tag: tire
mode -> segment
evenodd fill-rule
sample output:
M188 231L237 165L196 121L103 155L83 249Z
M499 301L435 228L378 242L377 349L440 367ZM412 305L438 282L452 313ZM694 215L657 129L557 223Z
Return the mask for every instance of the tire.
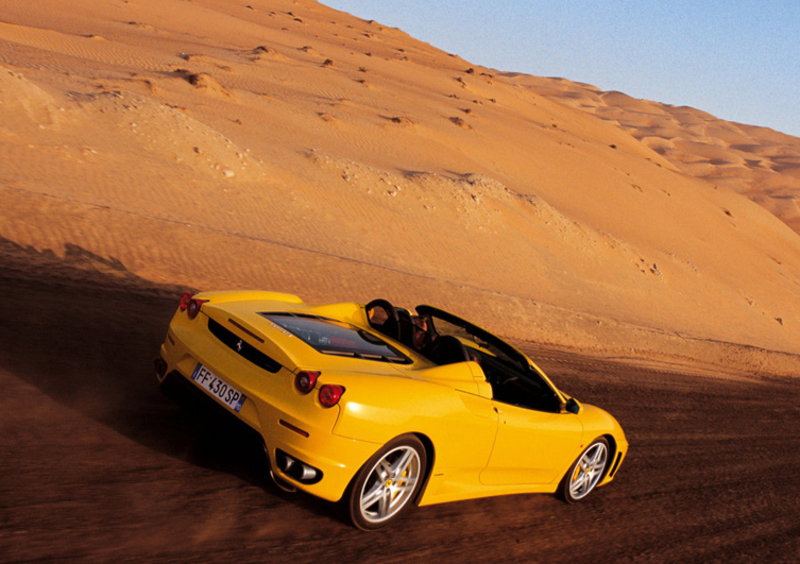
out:
M419 439L412 435L403 435L389 442L377 452L364 464L355 477L349 492L347 501L350 518L354 526L362 530L376 530L388 525L397 519L411 507L424 481L427 464L427 458L425 448Z
M564 501L571 503L584 499L595 487L604 476L608 465L610 452L609 443L605 438L601 437L594 441L587 447L570 467L561 483L559 494Z

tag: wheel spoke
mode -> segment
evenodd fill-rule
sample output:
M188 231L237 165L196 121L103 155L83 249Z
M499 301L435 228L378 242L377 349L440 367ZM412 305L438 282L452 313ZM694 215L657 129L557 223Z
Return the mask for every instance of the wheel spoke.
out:
M417 481L416 477L410 475L401 477L396 480L396 484L400 487L409 487L413 488Z
M413 490L416 484L416 480L407 481L401 485L398 485L395 489L395 491L398 491L400 496L404 495L405 492Z
M361 502L361 506L364 511L368 509L373 505L380 499L384 492L384 486L382 482L377 482L370 490L370 491L362 496Z
M380 517L385 517L389 515L389 511L391 503L391 497L392 493L389 488L383 488L383 494L380 498L378 513Z
M415 454L413 450L407 449L403 454L391 467L390 474L394 479L400 476L407 470L412 458Z
M386 459L384 459L379 462L378 467L376 471L381 482L385 481L388 477L392 475L392 469L390 465Z

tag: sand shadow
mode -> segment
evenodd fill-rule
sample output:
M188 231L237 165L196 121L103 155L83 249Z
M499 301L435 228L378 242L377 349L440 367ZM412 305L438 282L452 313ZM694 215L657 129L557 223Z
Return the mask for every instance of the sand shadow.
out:
M0 367L30 384L54 400L103 424L144 446L200 466L232 474L262 489L270 496L287 497L268 479L268 466L256 433L242 433L240 428L212 415L207 418L185 410L161 393L154 373L153 362L180 297L188 288L158 284L136 276L117 259L102 257L74 245L67 246L63 259L51 251L36 251L0 237ZM308 496L292 496L292 500L317 513L331 514L325 503Z

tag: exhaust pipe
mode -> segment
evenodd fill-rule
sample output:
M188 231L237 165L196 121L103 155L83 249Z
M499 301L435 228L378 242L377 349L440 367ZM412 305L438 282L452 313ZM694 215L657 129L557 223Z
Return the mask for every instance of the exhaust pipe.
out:
M319 474L318 470L294 458L282 451L278 451L277 456L277 462L282 472L302 482L311 482L315 480Z
M276 486L281 490L288 493L296 493L297 489L292 485L277 477L274 472L273 472L267 447L265 443L262 443L267 462L269 469L269 474L271 479Z

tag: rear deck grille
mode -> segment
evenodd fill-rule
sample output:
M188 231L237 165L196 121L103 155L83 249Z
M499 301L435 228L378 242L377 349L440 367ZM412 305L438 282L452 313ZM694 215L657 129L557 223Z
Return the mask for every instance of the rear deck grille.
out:
M276 373L281 369L281 364L260 351L230 331L214 320L209 318L208 325L210 332L223 343L244 358L259 367L272 373Z

